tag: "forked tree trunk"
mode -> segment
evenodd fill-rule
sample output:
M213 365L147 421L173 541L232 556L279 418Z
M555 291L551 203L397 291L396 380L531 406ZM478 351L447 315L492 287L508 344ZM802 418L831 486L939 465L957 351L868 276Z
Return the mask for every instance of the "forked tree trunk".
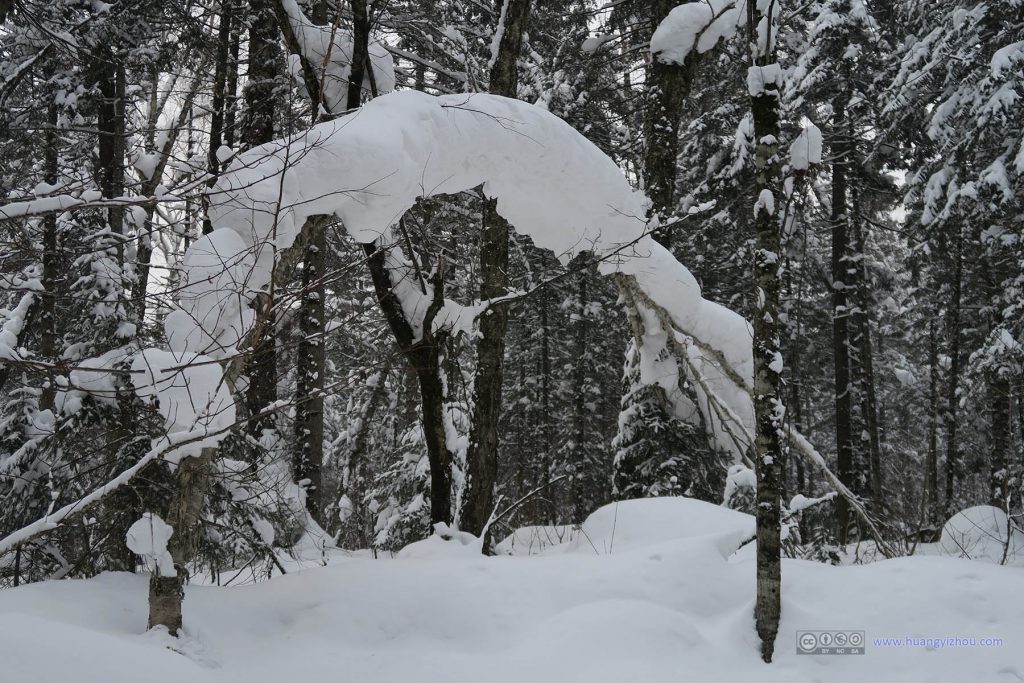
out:
M390 272L387 267L385 250L372 244L363 245L378 302L400 350L417 376L420 392L421 418L430 469L431 524L442 522L448 524L452 523L451 496L451 469L454 455L449 449L444 419L446 389L442 374L443 353L448 334L444 330L432 331L432 321L443 304L444 288L444 264L439 262L434 279L434 298L425 316L422 337L416 340L414 331L394 290Z
M175 576L165 577L155 574L149 579L149 614L148 627L165 626L172 635L178 635L182 627L182 605L185 585L188 579L188 565L194 558L197 552L201 533L201 516L208 488L212 461L216 454L216 448L205 448L198 457L183 458L178 465L175 490L170 504L166 521L173 529L173 535L167 545L176 570Z

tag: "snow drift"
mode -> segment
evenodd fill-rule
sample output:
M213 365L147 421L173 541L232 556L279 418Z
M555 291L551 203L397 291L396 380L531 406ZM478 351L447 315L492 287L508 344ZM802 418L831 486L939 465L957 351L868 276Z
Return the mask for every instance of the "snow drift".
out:
M615 534L621 541L607 554L585 549L523 557L484 557L474 552L380 561L331 551L328 567L316 566L254 585L225 588L197 585L202 575L194 576L186 598L185 637L177 641L158 631L146 633L146 576L108 573L90 580L46 582L0 592L0 679L20 683L125 683L141 679L153 683L277 683L281 681L333 679L381 683L486 681L490 683L588 681L700 682L829 683L1016 680L1024 675L1018 645L1024 637L1020 569L945 557L912 557L847 568L785 559L782 619L774 664L761 663L753 626L754 544L726 556L705 539L742 531L754 523L750 517L701 502L674 498L623 502L597 511L584 525L597 536ZM831 627L865 629L868 649L863 656L817 657L796 654L795 631ZM910 638L1000 638L1002 645L937 648L875 641ZM625 543L626 527L639 532Z

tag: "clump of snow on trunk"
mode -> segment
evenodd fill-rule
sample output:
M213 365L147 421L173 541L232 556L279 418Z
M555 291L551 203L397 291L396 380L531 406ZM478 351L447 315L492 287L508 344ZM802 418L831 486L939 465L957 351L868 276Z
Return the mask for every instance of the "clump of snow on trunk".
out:
M141 557L144 564L149 571L165 577L170 577L176 574L173 560L167 548L167 544L174 532L173 528L158 516L147 511L140 519L133 523L126 533L126 544L131 551Z

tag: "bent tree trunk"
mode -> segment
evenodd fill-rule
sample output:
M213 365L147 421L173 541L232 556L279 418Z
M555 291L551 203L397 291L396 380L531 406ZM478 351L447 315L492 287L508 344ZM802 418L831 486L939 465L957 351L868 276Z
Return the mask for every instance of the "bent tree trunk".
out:
M453 455L448 446L444 420L445 386L442 376L443 350L449 335L444 330L432 331L432 323L444 300L443 276L444 272L443 262L438 264L434 277L434 298L425 316L422 337L417 339L398 298L394 293L385 248L370 244L363 245L378 302L401 352L415 372L419 383L421 403L421 418L430 469L431 485L431 524L452 522L451 497L451 471Z
M168 546L176 572L174 576L166 577L155 574L149 580L149 613L148 628L164 625L172 635L178 635L182 627L182 605L185 585L188 579L187 565L196 556L201 530L201 515L209 483L211 464L216 452L216 448L204 448L199 456L182 459L178 465L175 491L170 504L166 521L174 530Z

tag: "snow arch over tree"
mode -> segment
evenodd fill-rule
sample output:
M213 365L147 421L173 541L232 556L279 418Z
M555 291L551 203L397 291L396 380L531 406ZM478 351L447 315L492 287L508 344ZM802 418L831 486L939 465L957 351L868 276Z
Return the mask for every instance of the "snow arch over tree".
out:
M482 185L486 195L496 198L498 212L521 233L567 262L582 251L594 254L605 274L618 274L629 304L638 310L633 330L641 339L643 382L662 384L668 395L681 401L679 355L699 379L701 406L720 446L741 459L753 419L748 392L752 371L749 324L739 315L702 297L696 278L648 233L646 197L632 188L614 162L565 122L541 108L519 101L487 94L433 96L414 91L400 91L374 100L352 115L315 126L294 137L253 148L237 157L210 192L210 218L216 229L195 242L185 255L180 307L166 316L165 329L171 350L227 358L255 322L249 299L271 282L276 257L295 242L308 218L319 215L337 215L355 240L366 243L388 236L390 228L420 198L459 192ZM429 284L395 278L395 292L418 334L434 297ZM430 317L433 328L468 329L488 302L467 308L446 300L439 313ZM408 267L396 251L390 258L393 269Z

